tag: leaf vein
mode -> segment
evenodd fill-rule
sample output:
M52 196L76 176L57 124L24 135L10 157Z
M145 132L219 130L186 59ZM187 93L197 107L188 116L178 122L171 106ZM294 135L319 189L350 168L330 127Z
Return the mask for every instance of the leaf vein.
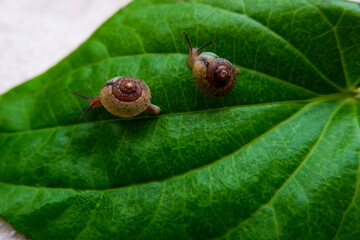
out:
M345 103L345 101L337 107L331 115L327 121L319 137L303 160L299 163L299 165L289 176L279 188L278 188L270 199L270 200L263 204L259 206L259 208L254 211L250 216L244 219L238 224L231 229L223 235L218 237L217 239L225 237L227 237L232 233L238 229L244 224L247 222L254 216L264 208L267 206L272 205L272 204L274 200L278 195L278 194L287 184L296 174L300 168L304 165L306 161L312 154L314 150L324 135L331 121L334 116Z
M245 105L238 105L226 107L200 110L189 112L183 112L173 113L158 115L149 115L141 117L129 118L117 118L105 120L98 120L72 124L66 125L60 125L41 128L12 132L0 132L0 135L4 135L23 134L30 132L39 131L50 129L65 128L69 127L85 125L90 124L105 123L123 121L129 121L149 119L162 118L177 116L183 115L196 114L216 111L229 110L239 108L253 107L260 106L264 106L278 104L302 103L309 102L314 99L306 99L304 100L297 100L283 101L275 102L261 103Z
M318 6L314 5L306 0L305 2L316 9L317 9L321 17L328 23L332 30L334 34L335 39L337 46L338 51L340 56L340 59L342 64L343 72L347 87L351 86L350 85L348 74L346 70L346 66L344 58L342 49L340 43L339 36L337 32L337 25L340 23L343 16L346 10L344 9L342 13L335 26L332 24L331 23L327 17Z
M282 124L290 120L303 111L310 105L316 104L314 103L310 103L301 108L296 112L290 116L286 119L280 122L263 133L237 149L236 149L231 153L209 164L191 170L184 173L172 176L164 179L134 184L121 187L106 189L103 190L99 189L89 189L86 191L101 191L103 192L112 190L117 189L122 189L131 188L139 186L146 185L154 183L160 183L168 181L184 176L216 164L220 162L225 159L233 157L234 155L254 142L260 139L264 136L268 134ZM2 183L4 184L20 186L15 184L9 183ZM54 189L72 189L70 188L52 188ZM52 187L35 187L38 188L50 188ZM32 187L36 188L33 186L25 186L28 187Z
M351 200L349 204L343 213L342 217L340 221L339 226L335 235L333 239L334 240L338 238L342 228L344 222L347 214L353 204L355 204L355 199L357 191L358 193L359 188L359 184L360 166L360 155L358 159L358 164L356 177L355 184L355 189ZM358 124L357 125L357 132L360 136L359 125L357 118L357 112L355 103L352 105L354 106L355 120Z
M297 48L289 41L279 34L270 28L248 15L244 13L240 13L226 9L209 5L207 4L198 4L200 5L204 5L210 7L219 9L224 11L233 13L235 14L242 15L255 23L256 23L266 29L270 32L274 34L274 36L276 36L287 45L305 61L313 70L319 74L321 78L337 89L340 90L344 90L344 89L332 81L322 72L311 62L309 58L308 58Z
M88 219L85 224L85 226L79 233L76 238L76 240L79 239L84 232L88 227L88 225L91 221L93 218L95 214L97 209L101 203L104 193L103 191L100 196L98 202L97 200L96 206L92 209Z

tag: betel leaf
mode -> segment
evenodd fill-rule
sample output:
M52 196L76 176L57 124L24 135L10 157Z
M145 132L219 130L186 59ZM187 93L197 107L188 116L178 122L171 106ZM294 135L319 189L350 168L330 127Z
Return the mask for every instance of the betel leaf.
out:
M136 0L113 16L76 50L48 71L0 96L0 216L31 239L360 239L360 184L359 180L360 142L359 118L360 108L358 86L360 82L360 7L356 4L343 1L301 0L195 0L191 1L161 0ZM131 119L116 118L104 109L95 109L78 122L77 118L87 106L87 102L69 93L73 91L89 96L97 96L105 82L115 76L133 76L143 80L151 87L153 103L160 106L163 112L157 116L143 114ZM198 92L192 80L192 73L186 64L188 49L182 32L187 32L194 46L199 46L213 39L217 42L207 49L232 62L241 69L237 84L231 93L221 99L211 99Z

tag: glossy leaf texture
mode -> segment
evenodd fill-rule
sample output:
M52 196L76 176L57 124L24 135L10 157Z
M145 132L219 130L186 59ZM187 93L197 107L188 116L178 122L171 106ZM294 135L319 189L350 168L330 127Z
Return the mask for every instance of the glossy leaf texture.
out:
M356 91L360 82L360 8L358 4L343 1L301 0L195 0L191 1L159 0L136 0L108 20L80 47L48 71L0 96L0 216L31 239L360 239L360 213L359 168L360 164L359 95ZM77 118L87 106L87 102L69 93L73 91L89 96L97 96L105 82L115 76L132 76L144 80L152 90L152 103L161 106L162 112L157 116L143 114L131 119L116 118L103 109L95 109L78 122ZM188 49L182 32L187 32L194 46L200 46L215 38L216 42L207 49L232 62L241 69L237 84L231 93L221 99L211 99L198 92L192 80L192 73L186 64Z

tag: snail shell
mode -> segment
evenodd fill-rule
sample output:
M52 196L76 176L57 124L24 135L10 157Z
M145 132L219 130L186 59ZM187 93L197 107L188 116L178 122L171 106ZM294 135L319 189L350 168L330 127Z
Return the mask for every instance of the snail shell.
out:
M204 52L200 54L201 50L214 43L214 40L198 48L193 48L188 37L184 31L185 40L186 38L189 48L189 53L188 57L187 62L188 67L193 70L193 79L195 84L198 88L200 92L210 97L216 98L225 96L233 89L237 81L236 75L240 73L240 69L234 67L232 63L225 59L219 57L215 54L211 52Z
M133 77L115 77L107 82L102 89L100 95L100 100L104 107L111 113L116 116L123 117L132 117L137 115L141 113L146 110L149 106L151 102L151 93L150 89L144 82L137 79Z
M146 110L148 112L152 114L159 114L161 110L158 106L151 104L151 92L149 87L142 81L136 78L132 77L115 77L107 82L103 87L101 91L100 95L91 98L78 93L72 92L72 94L76 95L85 99L89 102L88 108L79 116L79 120L87 113L91 110L98 107L105 107L107 111L111 113L116 116L123 117L133 117L141 113Z
M227 60L222 58L218 58L214 53L205 52L200 54L194 63L193 74L194 83L198 87L199 91L208 96L216 98L225 96L233 89L237 81L236 76L236 68Z

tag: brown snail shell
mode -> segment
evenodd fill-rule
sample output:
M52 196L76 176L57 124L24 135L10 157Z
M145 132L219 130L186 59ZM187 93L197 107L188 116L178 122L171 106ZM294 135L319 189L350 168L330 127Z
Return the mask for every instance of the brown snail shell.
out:
M132 77L120 78L122 77L117 77L108 81L104 86L101 91L100 96L100 100L104 107L111 113L116 116L123 117L132 117L138 115L146 110L149 106L151 102L151 93L150 89L144 82Z
M237 81L236 76L236 69L228 60L221 58L214 58L206 53L202 53L199 57L194 63L193 74L194 83L198 87L199 91L208 96L216 98L225 96L233 89Z
M90 98L74 92L72 92L73 94L81 97L89 101L89 106L81 116L80 114L79 120L88 112L92 109L98 107L104 106L106 109L108 111L114 115L120 117L133 117L145 111L145 110L153 114L159 114L161 110L158 106L151 104L151 92L149 87L142 81L136 78L132 77L115 77L108 81L103 87L101 91L100 95Z
M216 54L209 52L204 52L199 54L201 50L215 42L214 40L208 43L201 47L197 48L192 48L190 41L186 33L184 33L186 39L188 43L189 49L189 55L187 61L188 66L193 70L193 77L195 85L198 87L199 91L208 96L215 98L222 97L228 94L234 87L237 81L236 75L240 73L239 69L234 67L232 63L225 59L219 58Z

